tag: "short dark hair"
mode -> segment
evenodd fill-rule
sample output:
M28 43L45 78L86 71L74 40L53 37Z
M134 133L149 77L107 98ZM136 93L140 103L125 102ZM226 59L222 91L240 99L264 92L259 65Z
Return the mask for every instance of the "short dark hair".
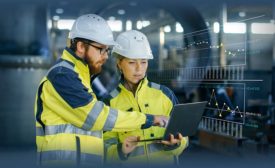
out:
M73 51L75 52L77 48L77 42L83 42L84 44L85 46L86 44L88 49L88 43L90 43L95 42L87 39L81 38L76 37L78 38L71 39L70 42L70 47L69 48Z

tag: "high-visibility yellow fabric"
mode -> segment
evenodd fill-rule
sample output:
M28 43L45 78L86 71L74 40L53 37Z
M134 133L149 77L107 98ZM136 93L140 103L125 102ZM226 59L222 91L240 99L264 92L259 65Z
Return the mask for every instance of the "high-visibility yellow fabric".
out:
M107 164L112 164L117 163L125 165L130 164L152 164L154 165L159 164L163 165L166 164L170 165L175 163L179 154L188 146L188 137L184 137L180 145L172 148L167 147L163 145L150 142L140 142L135 150L129 155L127 160L121 160L118 154L118 143L122 143L127 136L139 136L141 140L146 139L162 137L165 131L165 128L156 127L152 127L147 129L142 130L128 131L118 133L110 131L104 133L105 152L105 160ZM106 103L109 103L111 107L116 108L123 110L129 111L129 113L133 113L130 111L140 111L149 114L169 116L172 109L174 105L178 103L177 99L174 94L170 89L166 87L149 81L145 77L140 83L135 94L135 96L120 83L118 87L113 91L111 93L110 97L106 99Z
M47 163L59 163L63 162L75 164L85 164L98 165L103 163L103 142L102 131L130 131L141 128L144 123L148 128L153 121L147 116L138 112L129 113L114 109L107 106L102 102L98 101L92 90L89 69L87 64L73 53L70 49L66 48L63 52L61 59L52 67L40 83L36 97L35 109L36 123L36 140L38 156L38 162L42 164Z

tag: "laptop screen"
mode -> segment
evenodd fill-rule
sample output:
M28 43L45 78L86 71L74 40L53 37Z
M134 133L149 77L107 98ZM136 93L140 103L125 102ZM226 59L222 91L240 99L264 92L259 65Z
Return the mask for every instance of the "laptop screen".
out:
M208 101L204 101L202 102L188 103L175 105L171 113L170 119L166 129L163 137L159 137L150 139L145 139L138 141L141 142L149 141L162 140L169 140L170 138L170 134L173 134L176 138L179 132L180 133L184 136L191 136L195 134L197 130L198 126L203 114L205 106L207 102Z

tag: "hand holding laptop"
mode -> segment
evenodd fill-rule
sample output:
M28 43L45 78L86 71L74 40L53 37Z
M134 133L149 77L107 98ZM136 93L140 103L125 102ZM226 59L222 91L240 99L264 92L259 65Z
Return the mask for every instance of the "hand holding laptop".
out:
M139 139L139 137L135 136L130 136L128 137L123 141L122 146L122 152L126 155L132 152L136 147L138 143Z
M140 142L146 142L138 139L140 139L140 137L136 136L129 136L123 141L122 146L122 151L124 155L128 155L130 153L137 147L139 141ZM169 140L161 140L151 141L154 143L162 143L164 145L171 146L179 144L182 141L183 137L180 132L178 135L176 135L170 134L170 136Z
M168 140L161 140L160 142L165 145L172 146L178 144L182 141L183 137L181 133L177 133L179 134L174 136L173 134L170 134L170 138L168 142Z

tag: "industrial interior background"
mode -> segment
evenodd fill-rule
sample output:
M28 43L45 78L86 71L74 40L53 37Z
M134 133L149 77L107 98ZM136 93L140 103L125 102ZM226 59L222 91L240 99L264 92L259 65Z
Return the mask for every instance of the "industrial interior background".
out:
M196 135L192 137L189 146L180 157L181 167L230 167L242 167L274 167L275 163L275 62L275 2L271 0L226 0L222 1L216 0L146 0L58 0L1 0L0 5L0 127L0 164L5 167L22 166L35 167L35 122L33 109L36 90L39 82L50 66L60 55L66 44L67 35L74 19L83 14L92 13L98 14L107 19L115 35L125 30L136 29L141 31L147 35L153 51L154 60L149 62L148 78L152 81L163 84L171 88L182 103L193 102L207 100L208 104ZM109 58L104 71L98 78L105 88L95 87L100 95L113 89L118 80L113 59Z

